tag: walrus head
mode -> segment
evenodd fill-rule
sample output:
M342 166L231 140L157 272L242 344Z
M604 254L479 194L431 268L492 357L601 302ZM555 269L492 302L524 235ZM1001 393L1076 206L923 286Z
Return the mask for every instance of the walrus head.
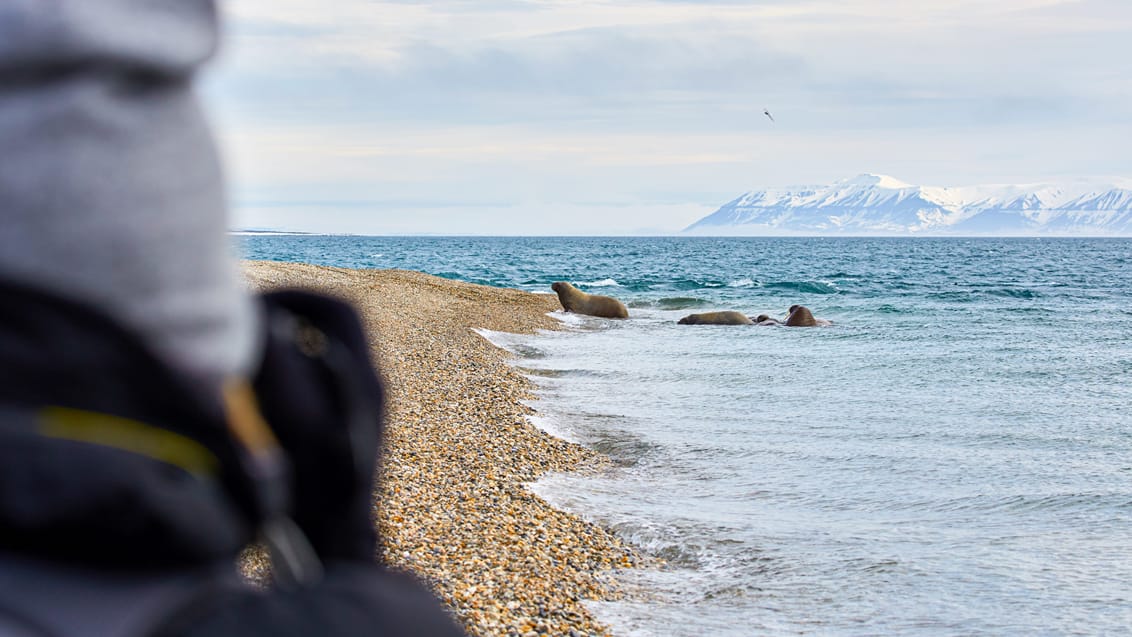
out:
M790 306L789 315L784 323L788 326L816 326L817 322L814 318L810 310L804 306L798 305Z

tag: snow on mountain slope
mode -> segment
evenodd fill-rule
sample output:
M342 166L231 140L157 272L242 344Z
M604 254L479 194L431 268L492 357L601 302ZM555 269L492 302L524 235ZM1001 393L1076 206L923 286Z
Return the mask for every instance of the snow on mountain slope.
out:
M807 186L765 189L745 193L684 230L692 234L904 234L1132 234L1132 182L1125 180L1107 183L1088 181L1060 184L997 185L948 188L911 185L885 175L865 174L824 186Z

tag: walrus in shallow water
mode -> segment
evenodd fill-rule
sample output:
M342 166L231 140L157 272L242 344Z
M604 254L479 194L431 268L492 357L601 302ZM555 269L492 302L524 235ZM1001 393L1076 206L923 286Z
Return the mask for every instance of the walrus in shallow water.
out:
M833 325L830 321L822 319L816 319L807 307L799 305L794 305L789 308L789 314L785 322L786 326L799 326L808 327Z
M755 319L755 324L762 326L775 326L780 325L783 323L777 319L765 314L759 314Z
M561 281L552 284L551 288L555 291L564 310L575 313L608 318L628 318L628 312L626 306L619 301L609 296L593 295L583 292L567 282Z
M692 314L679 319L678 324L691 325L752 325L756 323L747 316L737 311L720 311L715 312Z

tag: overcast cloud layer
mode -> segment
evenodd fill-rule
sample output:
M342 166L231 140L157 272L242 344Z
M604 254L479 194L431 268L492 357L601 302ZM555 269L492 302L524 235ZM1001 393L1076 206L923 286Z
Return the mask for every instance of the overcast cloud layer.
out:
M741 193L756 187L828 182L866 172L886 173L913 184L944 185L1044 181L1086 176L1132 176L1132 3L1126 0L766 1L759 2L483 0L428 2L230 0L226 5L227 46L203 84L229 164L236 226L351 233L628 234L677 231Z

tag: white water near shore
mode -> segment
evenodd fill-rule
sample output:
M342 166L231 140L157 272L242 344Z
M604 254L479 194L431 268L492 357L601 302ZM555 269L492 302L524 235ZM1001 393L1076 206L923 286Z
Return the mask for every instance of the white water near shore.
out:
M931 345L930 325L846 325L810 330L725 326L692 328L674 325L677 311L638 311L630 321L576 320L573 330L499 342L522 357L516 362L540 387L539 418L549 431L608 453L620 466L608 476L548 475L533 488L548 501L615 530L620 536L669 562L665 569L626 574L632 599L591 605L620 635L777 634L817 631L823 634L986 634L1067 633L1085 624L1100 634L1132 626L1127 582L1132 580L1132 550L1124 540L1132 529L1127 423L1120 412L1065 411L1068 405L1115 399L1115 393L1062 378L1056 392L1039 379L1059 377L1057 361L1071 353L1034 358L1015 380L971 357L988 342L976 332L941 347ZM1020 346L1001 342L980 355L991 361Z

